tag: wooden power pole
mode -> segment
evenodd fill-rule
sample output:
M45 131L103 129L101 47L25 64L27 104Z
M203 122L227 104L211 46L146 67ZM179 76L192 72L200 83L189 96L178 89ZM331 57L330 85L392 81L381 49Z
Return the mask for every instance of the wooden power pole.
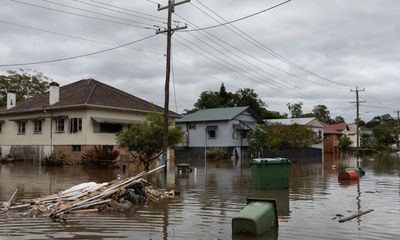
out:
M175 2L175 0L168 0L168 6L162 6L158 5L158 11L165 10L163 9L168 9L167 29L162 30L160 29L156 31L156 34L167 33L166 68L166 73L164 95L165 95L164 102L163 136L162 159L164 165L165 163L165 171L167 171L167 162L168 140L169 114L169 87L170 83L171 63L171 40L173 32L178 30L187 28L187 26L172 28L172 14L176 5L180 5L191 1L189 0L184 0L180 2Z
M399 134L400 122L400 111L398 110L393 112L397 113L397 129L396 133L397 147L397 151L399 151L400 145L400 138L399 136L400 132Z
M361 89L358 89L358 85L355 90L352 89L349 91L357 93L356 94L356 129L356 154L357 160L359 156L360 139L359 134L360 136L359 129L359 119L360 121L359 114L359 104L366 101L359 101L359 92L361 91L365 91L365 88ZM358 165L358 160L357 162Z

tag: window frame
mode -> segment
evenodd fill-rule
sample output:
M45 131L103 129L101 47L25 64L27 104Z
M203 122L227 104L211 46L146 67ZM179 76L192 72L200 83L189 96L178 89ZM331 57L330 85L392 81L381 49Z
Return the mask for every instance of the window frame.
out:
M81 145L71 145L71 149L72 153L80 153L82 150Z
M64 133L65 131L65 118L59 117L57 117L56 120L55 129L56 127L55 132L58 133ZM62 130L60 130L60 125L61 127L60 123L61 123L60 121L62 121L62 125Z
M69 124L70 126L69 132L72 133L78 133L82 132L82 118L78 118L79 117L75 118L70 118Z
M43 120L39 120L37 119L33 121L34 125L33 123L34 126L33 131L34 134L42 134L43 130Z
M212 129L208 129L207 132L208 139L216 139L217 136L216 131L217 130ZM214 134L211 134L212 133Z
M26 135L26 121L18 121L18 135Z

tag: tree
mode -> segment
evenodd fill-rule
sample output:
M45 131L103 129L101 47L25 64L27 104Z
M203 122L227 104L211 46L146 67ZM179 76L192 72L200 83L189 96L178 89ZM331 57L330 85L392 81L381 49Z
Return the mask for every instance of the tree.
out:
M212 91L204 91L200 94L199 98L195 104L194 103L195 109L199 109L214 108L220 107L220 101L218 92Z
M325 105L315 105L312 111L316 118L321 121L327 123L329 122L331 118L330 117L330 113Z
M258 97L257 93L255 93L254 89L246 88L242 89L240 89L235 92L233 96L233 102L234 106L248 106L257 114L262 117L263 110L266 106L266 104L260 99Z
M375 126L372 131L376 141L378 145L377 147L380 149L383 149L388 147L391 145L396 143L396 140L393 128L387 125L380 124L380 125Z
M38 95L47 91L49 87L49 82L51 79L45 76L43 73L30 70L31 69L19 69L19 71L15 71L9 70L6 75L0 75L0 107L6 105L7 98L6 95L8 90L12 90L16 91L16 98L17 102Z
M341 123L345 123L345 119L341 116L336 116L334 120L334 121L336 124Z
M117 141L120 146L129 147L133 148L135 151L131 153L133 157L141 163L144 167L147 172L152 162L160 157L162 153L163 120L162 115L158 114L151 114L147 116L145 121L141 123L134 123L129 127L127 131L121 132L117 135ZM182 141L183 136L183 132L177 127L173 126L172 121L170 123L168 134L168 142L170 146L174 145Z
M303 103L301 102L297 102L299 103L287 103L288 108L291 114L291 118L300 118L303 114L302 107Z
M351 146L353 143L351 139L346 135L342 135L339 139L339 149L343 151L345 151L349 150Z
M219 102L219 106L222 107L229 107L233 106L232 102L233 94L231 92L227 92L225 87L223 83L222 82L219 93L218 94Z
M317 136L309 126L297 125L299 124L287 125L272 124L265 126L259 126L250 134L248 139L249 143L249 150L252 156L257 156L265 150L272 150L272 151L289 149L294 148L304 148L310 146L316 142Z

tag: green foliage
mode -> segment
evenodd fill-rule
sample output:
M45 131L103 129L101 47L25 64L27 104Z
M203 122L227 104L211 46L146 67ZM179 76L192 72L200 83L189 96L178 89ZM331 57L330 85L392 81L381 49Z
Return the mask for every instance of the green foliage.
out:
M104 146L99 145L89 150L85 153L83 154L81 158L85 164L86 163L95 164L104 163L104 161L109 161L110 163L114 160L119 156L119 151L115 150L112 148Z
M338 124L339 123L345 123L345 119L341 116L336 116L334 120L334 123Z
M328 109L325 105L315 105L312 111L316 118L321 121L326 123L330 122L331 118L330 117L330 113Z
M287 103L287 106L291 114L291 118L300 118L303 114L302 107L303 103L301 102L297 102L299 103Z
M257 156L264 150L268 149L273 151L294 148L303 148L308 147L317 142L317 136L312 130L309 126L305 126L296 124L291 125L287 125L271 124L273 125L261 126L257 126L255 130L251 133L248 140L249 142L249 151L252 156Z
M15 90L16 94L17 102L37 95L47 91L49 87L49 82L51 79L47 77L41 72L37 72L27 69L19 69L19 71L7 71L7 75L0 75L0 107L6 105L6 96L7 90Z
M45 157L41 160L41 165L44 166L66 166L70 165L70 162L69 162L64 154L57 154L53 153Z
M160 156L162 152L163 126L163 116L159 114L149 114L144 122L140 123L134 123L130 126L128 130L117 134L117 141L119 145L135 149L135 152L131 153L134 158L144 165L145 170L149 170L150 164ZM179 127L172 126L174 125L170 121L169 126L168 142L170 146L174 145L182 141L183 137L183 133Z
M381 149L382 149L386 148L395 143L396 143L395 132L395 130L390 126L385 124L381 124L376 126L372 130L377 144L376 148Z
M342 135L339 139L339 149L343 151L346 151L350 149L353 142L352 141L347 135Z
M278 112L274 112L266 110L266 105L258 96L253 89L247 88L237 90L235 93L227 92L225 87L223 83L222 83L219 91L203 91L200 95L197 101L194 105L195 109L185 109L185 113L192 113L200 109L224 107L244 106L248 106L258 115L263 118L287 118L287 115L282 115Z
M207 153L207 159L212 160L229 159L231 156L231 154L223 150L208 150Z

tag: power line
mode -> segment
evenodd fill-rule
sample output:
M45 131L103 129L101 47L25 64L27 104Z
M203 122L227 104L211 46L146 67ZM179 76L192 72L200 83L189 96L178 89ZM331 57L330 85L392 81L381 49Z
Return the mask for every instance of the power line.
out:
M260 84L265 85L266 82L257 78L251 77L250 78L243 73L241 69L230 63L226 60L217 55L198 46L192 42L182 37L183 36L175 35L182 39L186 41L200 49L200 51L194 49L194 48L183 43L175 38L173 39L182 45L190 49L200 55L206 58L228 70L236 74L241 77L244 77L259 83ZM284 87L280 86L279 84L272 80L272 82L268 82L271 84L271 87L274 87L279 90L286 90L287 93L293 96L300 98L302 98L301 96L294 94L289 91ZM226 63L232 67L228 67L213 59L203 54L202 51L205 52L221 61ZM267 78L265 79L269 79L270 78L263 77L262 79Z
M57 62L75 59L90 56L95 55L106 52L121 48L140 42L151 38L157 35L151 35L146 37L145 37L128 43L117 46L99 51L94 52L75 56L71 57L61 58L49 60L40 61L23 63L2 64L0 64L0 67L13 67L18 66L35 65L40 64Z
M223 25L246 41L250 42L250 43L268 54L273 56L277 58L295 68L312 75L321 79L335 84L344 87L349 87L349 85L334 81L325 77L319 75L298 65L295 63L279 54L272 49L268 47L264 44L258 41L252 37L235 26L231 24L232 27L236 29L236 30L241 33L238 33ZM201 2L202 1L197 0L198 3L211 12L220 18L225 22L229 22L219 14L214 11ZM207 13L198 7L196 5L192 4L197 9L213 19L217 22L221 24L222 24L220 21L211 16Z
M81 8L71 6L64 4L59 3L48 0L41 0L41 1L56 5L71 9L77 10L98 15L112 18L125 21L130 22L137 24L140 24L147 25L148 23L141 22L124 18L114 16L93 11ZM156 27L158 27L157 25Z
M224 22L226 23L221 23L217 25L200 28L194 29L186 30L186 32L195 31L199 31L216 28L222 26L229 24L230 24L246 19L260 14L278 7L287 3L291 2L293 0L288 0L283 2L282 2L273 6L262 10L257 12L240 18L230 21Z
M94 2L99 4L112 7L117 9L124 10L126 11L135 13L144 15L150 17L156 18L161 20L165 20L163 19L165 18L154 15L146 13L140 12L135 10L124 8L119 7L114 5L109 4L94 0L86 0L89 1Z
M99 5L89 3L79 0L73 0L73 1L90 6L96 7L99 8L106 10L123 14L128 15L134 17L140 18L149 21L151 21L164 24L164 22L160 20L156 20L146 16L142 16L135 14L129 13L122 11L117 10L110 8L109 8Z
M224 40L212 34L207 31L200 31L196 33L199 33L203 35L205 35L206 34L217 40L221 43L227 45L232 48L253 59L269 67L273 68L291 76L301 80L319 85L325 87L330 87L325 84L324 84L317 82L312 81L308 79L298 76L282 69L264 61L248 53L232 44L231 44ZM254 66L256 66L255 65L237 54L233 52L229 51L230 52L239 58L249 63ZM197 26L185 18L179 15L179 14L175 14L179 17L190 24L196 27L198 27ZM228 49L222 46L222 45L217 43L212 39L209 38L211 37L205 36L210 40L223 48L227 50ZM276 78L278 78L277 77L267 72L267 74L268 74ZM263 68L262 71L266 72ZM189 34L193 34L191 33L189 32ZM258 65L257 68L259 68Z
M159 3L151 0L143 0L157 5L161 3Z
M29 3L17 0L10 0L10 1L25 5L26 5L39 8L53 11L57 12L61 12L66 14L78 16L86 18L93 19L105 22L108 22L118 24L125 25L133 27L141 28L146 29L155 29L154 27L144 26L127 23L115 21L114 20L106 19L90 16L72 12L52 8L34 4Z

